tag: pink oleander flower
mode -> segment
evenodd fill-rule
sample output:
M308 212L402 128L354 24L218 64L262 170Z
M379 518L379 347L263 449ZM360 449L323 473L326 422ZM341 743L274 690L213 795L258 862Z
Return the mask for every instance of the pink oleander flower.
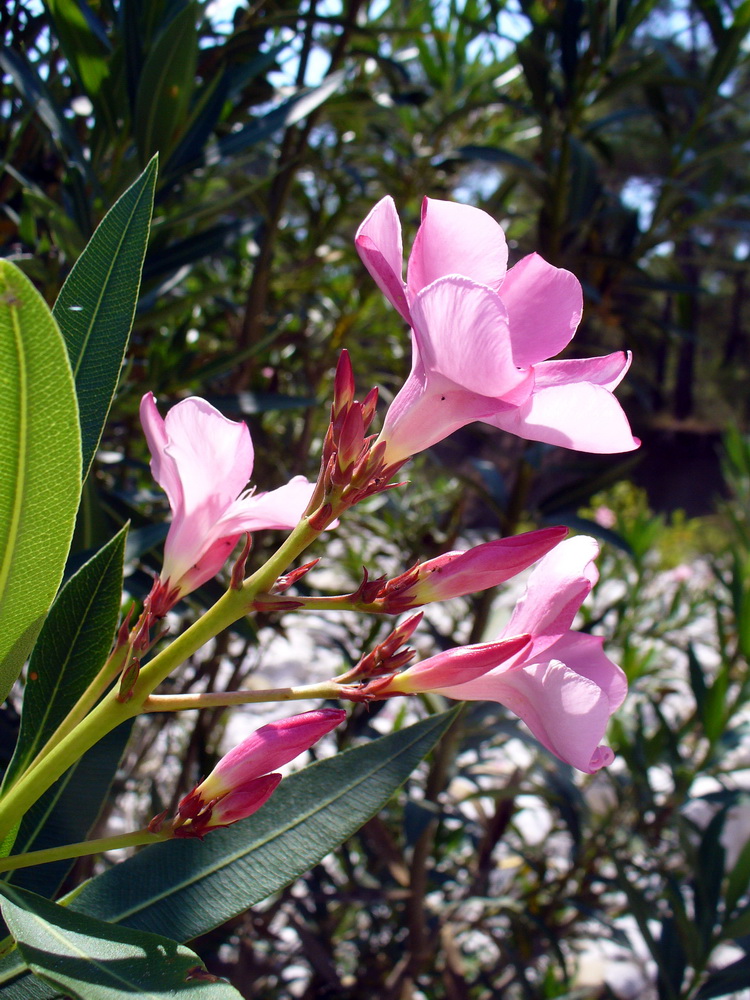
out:
M362 260L382 291L413 329L412 371L388 410L379 440L386 442L385 461L399 462L439 441L462 426L478 419L528 439L595 453L630 451L640 445L612 392L629 368L630 355L620 351L600 358L550 361L571 341L582 315L582 286L571 272L548 264L537 254L528 255L507 271L508 250L503 230L487 213L469 206L426 198L404 283L401 229L393 200L386 196L373 209L356 232L355 244Z
M480 653L495 645L486 643L441 653L411 667L377 689L377 696L429 690L457 700L494 700L506 706L522 719L537 739L556 756L584 772L591 773L612 762L614 755L610 748L600 745L610 717L626 696L627 684L624 672L603 654L601 638L570 630L580 606L599 576L593 562L599 551L594 539L583 536L564 541L543 558L531 574L525 595L519 601L508 624L498 638L499 643L510 642L512 636L531 637L515 655L491 662L490 654L487 669L467 678L458 668L451 674L451 664L460 654L480 665Z
M195 397L184 399L171 408L164 420L159 413L153 395L146 392L140 404L141 421L152 457L151 468L155 479L167 495L173 516L165 544L163 568L160 579L161 604L170 606L219 572L243 533L264 529L289 529L298 524L315 487L302 476L294 477L288 484L270 492L258 493L246 488L253 467L254 453L249 431L245 423L229 420L205 400Z
M201 836L208 830L228 825L252 815L266 802L281 780L281 774L271 772L292 760L341 723L347 714L343 710L323 709L302 714L263 726L223 757L211 773L179 802L174 834L179 837Z
M446 600L485 590L505 582L525 569L556 546L567 535L567 527L555 526L484 543L465 551L451 551L419 564L383 585L372 603L377 606L375 610L396 614L433 602Z

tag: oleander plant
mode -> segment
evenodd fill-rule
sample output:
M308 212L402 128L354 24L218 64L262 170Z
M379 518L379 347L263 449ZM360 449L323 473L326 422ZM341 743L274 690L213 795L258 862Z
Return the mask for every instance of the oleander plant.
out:
M298 587L317 560L298 563L323 532L334 533L351 508L389 490L408 491L408 482L394 482L411 457L468 423L483 419L527 437L605 453L639 446L612 392L631 360L623 353L587 360L547 360L569 343L581 317L583 292L574 276L533 254L508 270L504 232L488 215L470 206L426 199L404 282L400 225L391 199L378 203L356 233L356 247L379 286L412 328L412 372L387 409L379 433L368 433L377 411L377 387L358 402L351 362L343 351L333 381L333 399L316 482L298 476L266 493L249 486L254 456L250 431L199 397L184 397L162 418L152 392L142 396L140 414L155 481L165 491L171 512L161 572L141 602L120 615L127 524L60 586L85 476L108 416L137 294L156 166L153 162L106 216L68 278L52 311L13 263L3 261L3 351L7 389L5 533L3 684L7 696L28 657L18 743L4 778L0 802L5 872L128 847L147 847L56 903L5 882L2 910L9 931L6 976L28 969L52 987L91 997L117 988L123 962L129 990L236 993L227 983L205 984L210 975L180 942L196 935L179 922L233 885L231 908L209 907L215 922L254 902L257 865L262 862L266 895L315 864L375 813L452 723L456 711L439 713L307 769L278 789L281 768L344 722L346 709L326 707L266 723L236 746L170 811L156 814L144 828L100 839L40 848L39 810L49 816L86 755L139 715L314 698L330 704L362 703L429 692L454 700L493 700L512 709L551 754L589 774L615 759L602 740L610 717L626 697L626 675L602 652L602 638L573 631L573 620L596 579L597 542L588 536L565 540L565 526L527 532L419 561L392 578L370 566L354 592L308 597ZM404 619L351 667L325 682L307 683L301 663L298 685L278 689L168 693L162 689L175 669L238 620L259 612L341 611L390 616L499 585L539 561L507 625L494 640L457 646L415 662L415 650L406 645L420 625L421 611ZM228 566L226 591L210 608L177 636L164 623L173 607ZM256 531L287 531L281 545L252 573L246 567ZM128 303L117 340L106 317ZM95 899L117 900L115 911L103 912ZM213 848L203 855L203 839L211 832Z
M748 0L583 0L560 4L474 0L246 4L203 0L11 0L0 13L0 146L0 688L0 999L214 996L293 1000L706 1000L744 996L750 982L750 743L750 451L746 409Z

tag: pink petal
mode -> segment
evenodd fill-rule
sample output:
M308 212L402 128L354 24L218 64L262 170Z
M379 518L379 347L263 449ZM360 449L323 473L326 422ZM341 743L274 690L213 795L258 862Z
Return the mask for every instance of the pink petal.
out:
M582 289L578 280L571 272L551 265L534 252L525 257L509 270L500 290L500 295L508 312L514 359L518 366L525 368L556 355L570 342L580 321L583 309Z
M244 422L235 422L225 417L207 401L197 397L190 397L173 406L167 414L164 423L167 439L164 454L173 462L182 485L186 514L198 509L209 500L214 507L232 502L246 485L252 471L254 454L249 431Z
M172 511L180 510L184 507L182 486L175 463L165 452L168 441L163 419L158 411L154 395L149 392L142 397L140 405L140 418L142 426L151 455L151 469L155 480L164 490L167 495Z
M630 367L632 356L630 352L616 352L606 356L587 359L569 359L558 361L545 361L534 366L535 382L536 391L553 386L587 382L603 386L611 392L615 389Z
M482 396L459 387L442 375L425 373L420 364L409 376L387 411L379 439L387 444L384 460L389 463L402 461L440 441L459 428L478 419L487 420L508 405L490 397Z
M540 663L509 671L494 671L464 685L443 689L439 692L450 698L469 700L492 700L503 704L522 719L540 743L561 759L584 772L591 773L612 759L598 747L607 727L612 708L606 694L592 681L557 660L550 663Z
M412 319L421 361L426 371L439 373L459 387L481 395L517 404L527 396L530 387L527 373L519 370L513 360L506 311L499 297L488 288L462 276L449 276L438 280L420 292L412 304ZM519 393L513 391L528 386Z
M413 693L439 690L449 685L463 684L481 677L502 664L504 670L512 668L509 661L529 644L529 635L520 635L493 642L453 648L437 654L405 670L396 676L385 690L385 693Z
M590 592L599 575L594 562L599 553L599 544L590 536L578 536L560 542L535 568L529 579L526 591L515 607L509 623L502 634L511 636L526 631L535 637L560 636L569 629L584 599Z
M271 796L282 779L282 774L275 773L261 776L249 782L245 785L228 793L213 806L210 818L205 826L206 830L226 826L248 817L256 812Z
M501 412L485 421L528 440L539 441L580 451L603 454L631 451L639 446L640 441L632 435L626 416L616 399L606 388L586 382L576 384L552 386L533 393L526 403L519 407Z
M208 777L196 789L204 799L209 800L241 786L259 776L273 771L292 760L341 723L346 715L344 710L324 709L298 715L263 726L223 757Z
M179 552L168 560L165 547L165 566L172 582L178 585L180 594L185 595L191 592L218 574L225 564L239 540L241 533L228 536L223 536L211 542L204 538L203 543L208 546L191 565L179 562Z
M394 307L399 311L406 321L410 322L409 311L402 274L403 270L403 260L401 228L393 200L389 195L377 203L360 226L355 236L355 245L360 257L377 284Z
M448 599L484 590L506 581L540 558L566 536L568 530L563 527L551 527L485 543L463 552L449 552L419 565L419 579L412 591L416 604Z
M628 688L627 679L623 670L606 656L602 647L604 641L602 637L576 632L570 632L564 635L545 651L545 657L561 661L577 673L594 682L607 696L611 712L615 711L624 701Z
M274 490L258 494L249 494L239 497L227 510L218 523L221 533L239 534L245 531L254 531L266 529L284 529L296 527L311 498L315 485L302 476L295 476L287 484Z
M422 207L422 219L409 260L407 272L407 285L410 301L422 289L437 279L450 274L464 275L476 282L498 290L506 272L508 252L505 236L501 227L487 213L468 205L425 198Z

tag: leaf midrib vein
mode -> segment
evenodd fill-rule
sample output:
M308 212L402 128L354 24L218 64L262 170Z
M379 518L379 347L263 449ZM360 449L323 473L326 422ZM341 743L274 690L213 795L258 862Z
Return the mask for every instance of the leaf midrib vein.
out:
M28 408L28 382L27 361L24 353L17 307L9 304L9 309L18 362L19 395L20 399L19 414L19 432L14 495L6 546L0 566L0 607L3 603L12 565L15 560L16 541L19 534L24 499L26 491L26 470L28 446L27 437L29 429ZM8 292L8 284L4 282L3 292Z

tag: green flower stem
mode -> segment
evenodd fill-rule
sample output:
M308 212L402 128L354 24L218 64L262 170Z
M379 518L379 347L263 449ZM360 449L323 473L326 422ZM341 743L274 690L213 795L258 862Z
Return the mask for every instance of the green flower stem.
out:
M300 522L271 557L250 577L244 581L242 592L246 598L252 598L260 592L269 590L278 578L288 568L292 561L296 558L317 539L324 529L315 529L309 523L309 519L305 517Z
M117 676L122 668L132 648L129 644L113 651L97 675L49 739L24 770L4 791L13 786L20 778L27 775L59 744L62 739L75 729Z
M131 700L140 706L156 687L165 680L174 669L186 660L213 638L247 613L248 603L242 591L230 589L200 618L141 668L139 676L134 685Z
M374 602L369 603L353 600L351 595L339 595L324 597L310 597L294 595L287 600L294 602L294 610L321 610L325 611L338 610L354 611L360 613L383 614L391 614ZM276 603L280 611L284 610L285 595L258 593L254 599L260 610L271 610Z
M277 689L265 689L254 691L222 692L206 692L194 694L164 695L152 695L144 701L141 710L146 713L178 711L269 702L281 702L305 699L336 699L342 697L342 687L333 680L317 684Z
M303 518L268 561L238 589L230 588L205 614L142 669L128 701L119 702L113 689L65 736L46 751L45 756L35 762L32 772L27 769L0 799L0 841L19 822L26 812L62 774L102 738L122 722L143 712L144 704L157 686L177 667L210 640L247 613L256 593L270 589L278 577L321 533Z
M310 527L307 519L303 519L264 565L245 581L239 590L230 589L197 621L143 667L133 690L133 700L142 704L155 688L166 679L173 670L219 633L249 612L256 594L270 589L278 578L296 557L302 553L322 532Z
M110 691L79 725L58 743L34 766L33 771L26 770L13 786L0 799L0 838L4 838L27 811L64 772L102 738L120 724L140 712L140 704L132 702L121 703L116 700L115 691Z
M172 839L171 833L152 833L144 829L127 834L97 839L8 857L0 859L0 872L7 872L31 866L63 860L67 860L118 849L150 844Z

